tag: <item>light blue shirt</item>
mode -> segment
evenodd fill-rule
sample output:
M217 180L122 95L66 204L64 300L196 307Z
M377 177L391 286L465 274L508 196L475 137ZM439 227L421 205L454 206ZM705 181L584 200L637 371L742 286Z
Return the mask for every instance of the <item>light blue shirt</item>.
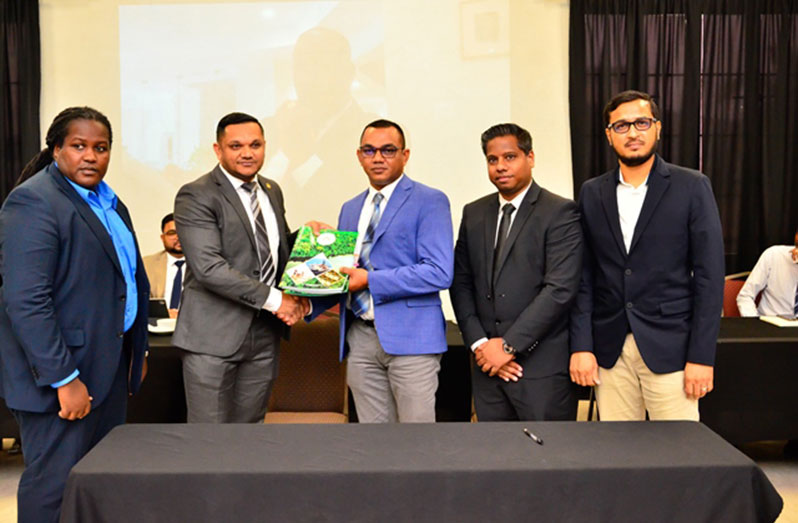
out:
M137 265L136 247L132 233L116 211L118 199L112 189L102 180L95 190L87 189L65 178L89 206L103 225L110 236L116 252L126 284L126 295L124 319L124 331L128 331L134 323L138 310L138 296L135 276ZM77 369L65 379L51 385L54 389L70 382L80 374Z

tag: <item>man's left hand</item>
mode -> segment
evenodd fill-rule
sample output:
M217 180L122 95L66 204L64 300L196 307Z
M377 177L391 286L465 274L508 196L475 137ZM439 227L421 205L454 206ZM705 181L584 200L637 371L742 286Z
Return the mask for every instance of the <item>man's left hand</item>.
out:
M504 352L503 347L503 338L492 338L475 350L476 362L483 372L489 373L490 376L495 376L504 365L515 358L515 356Z
M365 269L344 267L339 270L344 274L349 275L349 292L356 292L368 287L368 271Z
M686 396L690 399L700 399L713 390L713 376L714 370L712 366L688 362L685 366L684 373L684 389Z

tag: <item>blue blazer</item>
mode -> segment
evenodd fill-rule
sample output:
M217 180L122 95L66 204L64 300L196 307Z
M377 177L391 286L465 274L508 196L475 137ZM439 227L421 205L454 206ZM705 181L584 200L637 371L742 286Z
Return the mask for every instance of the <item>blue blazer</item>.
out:
M625 250L620 225L616 192L619 176L618 167L582 185L578 202L585 239L585 252L580 288L571 318L571 351L593 351L601 368L612 368L620 354L626 333L632 331L644 362L653 372L664 373L683 370L686 362L713 365L723 300L724 274L724 251L720 219L709 179L699 172L667 163L657 156L648 179L648 189L634 232L629 253Z
M375 232L370 258L374 270L369 272L369 289L373 299L376 331L383 349L392 355L410 355L443 353L447 350L445 321L438 292L449 288L453 277L453 234L449 202L444 193L414 181L405 175L398 183L385 208ZM358 222L368 191L364 192L344 204L340 212L338 226L339 230L357 231ZM340 297L341 322L339 355L345 357L345 334L355 317L346 307L347 294ZM335 300L313 299L313 317L335 304Z
M126 285L110 235L91 209L54 165L51 164L11 192L0 211L0 272L3 282L0 293L0 392L10 408L33 412L57 412L60 408L56 392L50 385L66 378L77 368L96 406L102 403L111 387L123 349L131 363L129 390L135 393L139 387L144 356L148 346L147 325L149 285L138 250L136 277L138 297L138 313L131 330L123 334ZM133 233L130 216L122 202L118 201L117 212Z

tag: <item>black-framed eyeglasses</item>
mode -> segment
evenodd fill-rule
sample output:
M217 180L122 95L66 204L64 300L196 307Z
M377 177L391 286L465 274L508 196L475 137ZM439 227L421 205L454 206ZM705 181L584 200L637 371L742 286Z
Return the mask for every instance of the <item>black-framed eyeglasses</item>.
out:
M373 158L379 150L383 158L389 159L394 158L400 149L392 145L387 145L379 148L375 148L370 146L363 146L359 148L360 152L367 158Z
M654 123L658 121L656 118L642 117L631 122L622 120L612 123L607 126L607 129L611 129L618 134L624 134L628 132L633 125L637 131L645 131L651 128Z

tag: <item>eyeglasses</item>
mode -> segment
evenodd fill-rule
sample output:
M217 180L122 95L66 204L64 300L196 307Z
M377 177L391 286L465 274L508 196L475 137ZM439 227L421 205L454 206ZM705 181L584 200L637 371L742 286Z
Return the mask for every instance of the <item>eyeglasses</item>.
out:
M626 121L620 121L609 124L606 128L611 129L618 134L624 134L628 132L633 124L637 131L645 131L651 128L654 123L658 121L657 119L646 117L641 117L632 122Z
M379 148L375 148L370 146L364 146L359 148L360 152L367 158L373 158L379 150L383 158L389 159L394 158L400 149L392 145L387 145Z
M177 231L173 229L169 229L171 230L168 230L163 233L164 235L169 237L177 235Z

